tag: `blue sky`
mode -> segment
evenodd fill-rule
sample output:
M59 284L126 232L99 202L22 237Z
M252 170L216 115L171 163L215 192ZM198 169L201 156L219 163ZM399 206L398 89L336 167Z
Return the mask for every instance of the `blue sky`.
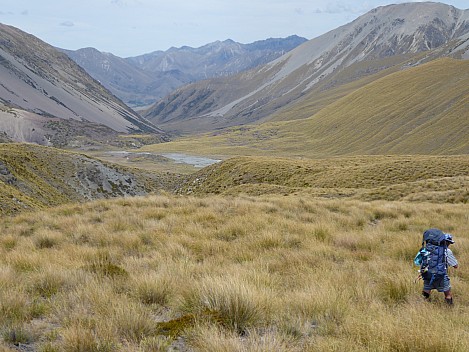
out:
M238 42L247 43L272 37L285 37L295 34L311 39L351 21L375 7L395 3L409 2L410 1L369 0L365 1L349 0L320 1L314 0L164 0L0 0L0 22L12 25L36 36L54 46L73 50L85 47L91 47L123 57L135 56L153 51L186 45L196 47L218 40L232 39ZM469 0L446 0L442 2L462 9L469 8Z

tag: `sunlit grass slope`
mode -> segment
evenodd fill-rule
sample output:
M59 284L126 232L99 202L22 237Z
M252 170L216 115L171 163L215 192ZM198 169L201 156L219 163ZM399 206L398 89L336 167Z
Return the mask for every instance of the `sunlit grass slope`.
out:
M66 205L46 211L0 218L0 351L15 351L14 344L26 351L165 351L171 346L198 351L469 351L468 325L469 321L469 264L466 253L469 249L469 205L386 202L364 202L345 200L319 200L303 196L237 197L207 197L203 198L152 196L145 198L102 200L80 205ZM455 238L454 252L460 261L460 269L450 272L456 305L450 309L445 306L441 295L435 294L430 304L420 298L421 282L414 283L417 273L411 262L420 245L422 232L433 225L452 232Z
M339 99L368 84L390 74L401 70L405 65L425 60L425 54L418 54L416 55L400 55L369 61L358 62L340 70L316 84L313 89L292 104L280 109L272 115L265 119L268 121L284 121L308 118Z
M244 126L199 137L190 137L173 142L148 147L148 150L175 150L216 155L270 155L320 157L339 155L382 154L432 154L437 155L469 153L469 61L465 60L441 59L416 67L393 73L357 89L338 100L328 105L310 118L286 122L268 123L257 126Z
M360 157L347 157L313 160L305 159L301 160L261 157L242 157L232 158L204 169L195 174L179 189L179 193L214 194L226 194L230 195L244 193L255 195L274 193L279 194L304 193L324 197L350 197L365 200L377 199L446 202L469 202L469 156L362 156Z
M372 83L356 91L324 109L310 119L288 126L291 131L302 133L310 138L312 148L321 146L325 153L332 154L357 153L376 154L390 153L397 154L469 154L469 83L469 61L442 59L414 68L395 73Z

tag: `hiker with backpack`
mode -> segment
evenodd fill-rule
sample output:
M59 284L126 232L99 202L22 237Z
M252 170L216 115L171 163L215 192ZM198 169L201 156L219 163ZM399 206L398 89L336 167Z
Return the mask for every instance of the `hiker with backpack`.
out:
M450 280L447 271L448 266L458 268L458 262L451 250L447 247L455 242L454 241L451 234L445 233L438 229L433 228L425 231L423 235L422 247L415 258L414 263L420 266L420 275L424 282L422 294L425 299L429 301L431 292L434 288L439 292L443 292L445 296L445 302L449 305L453 305L453 299L451 291Z

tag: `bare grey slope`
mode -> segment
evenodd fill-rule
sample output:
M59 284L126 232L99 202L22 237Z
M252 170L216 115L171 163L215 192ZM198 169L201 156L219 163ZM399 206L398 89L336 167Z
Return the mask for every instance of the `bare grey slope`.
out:
M460 10L450 6L438 3L407 3L376 8L352 22L307 42L279 58L259 68L233 77L201 82L182 88L159 102L149 109L144 116L166 129L182 132L205 131L228 126L255 122L296 101L326 80L334 81L333 77L348 67L360 64L364 76L372 62L382 62L382 70L392 65L402 64L415 54L428 52L429 59L438 56L450 55L461 58L468 56L469 10ZM426 60L420 56L413 64L418 64Z
M15 117L7 114L12 108L29 112L28 118L38 120L45 118L58 118L66 120L74 120L84 124L88 123L105 126L111 130L124 133L133 132L144 132L163 133L159 129L132 110L114 96L65 55L37 38L10 26L0 25L0 102L9 109L3 109L3 124L7 118L11 120Z
M240 44L231 40L219 41L205 45L199 48L184 47L178 48L172 48L166 51L159 51L134 57L121 58L109 53L104 53L92 48L87 48L71 51L61 49L65 53L129 106L136 107L148 106L185 84L209 78L232 75L269 62L277 58L306 41L306 39L294 35L287 38L273 38L248 44Z

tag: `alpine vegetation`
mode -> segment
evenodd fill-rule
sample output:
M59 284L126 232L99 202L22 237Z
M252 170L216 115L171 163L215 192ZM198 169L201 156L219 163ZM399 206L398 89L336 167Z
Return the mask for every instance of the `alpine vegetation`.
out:
M308 196L208 196L198 197L161 195L110 200L99 200L84 204L62 205L44 212L40 211L0 218L0 347L5 351L13 351L14 345L37 351L159 351L183 349L189 351L429 351L465 351L469 349L466 327L469 323L468 274L465 252L469 249L467 204L443 204L321 199ZM454 305L449 309L442 296L435 295L429 304L421 295L421 284L416 282L419 268L412 263L425 230L436 226L452 233L457 240L452 251L460 260L460 269L450 271ZM428 335L428 324L440 333Z
M223 351L228 352L301 351L398 352L469 352L469 265L466 253L469 249L469 11L442 4L416 2L380 7L343 26L298 46L260 67L250 58L250 70L227 76L213 65L211 78L178 88L138 115L60 51L21 30L0 24L0 123L0 351L77 352ZM129 67L138 64L86 49L83 53L99 62L115 78L124 84L116 87L129 104L145 106L153 94L151 82ZM181 48L159 59L157 54L135 59L140 63L171 70L176 76L188 49ZM210 159L216 163L204 167L177 164L173 154ZM213 44L217 57L237 64L241 61L222 49L227 44L235 54L236 42ZM213 59L202 60L194 69L204 68L203 79Z

